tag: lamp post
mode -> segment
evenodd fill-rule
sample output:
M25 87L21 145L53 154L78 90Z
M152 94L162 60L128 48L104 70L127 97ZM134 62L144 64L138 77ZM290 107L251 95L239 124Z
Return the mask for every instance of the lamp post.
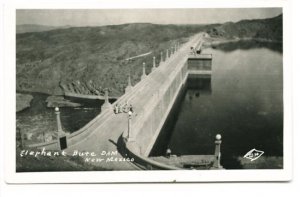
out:
M221 157L221 150L220 152L221 142L222 142L221 139L221 135L219 134L217 134L215 140L215 153L214 155L215 157L213 165L213 168L221 169L223 168L220 163Z
M130 110L129 109L128 116L128 128L127 135L126 139L127 137L127 142L134 141L133 135L131 134L133 134L132 131L131 124L133 112Z
M55 107L55 111L57 123L57 128L58 136L62 136L65 135L65 134L62 129L61 121L60 116L60 112L59 107Z
M67 148L67 140L65 132L62 129L60 116L60 112L58 107L55 107L55 111L57 122L58 139L58 143L60 150L62 150L66 148Z

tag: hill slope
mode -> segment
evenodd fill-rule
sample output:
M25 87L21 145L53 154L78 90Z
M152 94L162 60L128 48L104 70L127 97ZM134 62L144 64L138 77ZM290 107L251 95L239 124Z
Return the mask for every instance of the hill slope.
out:
M247 20L243 20L236 23L229 22L213 28L208 31L207 32L213 37L239 38L260 38L279 41L282 41L282 15L273 18L267 19Z
M133 78L133 84L139 80L142 70L141 64L144 60L147 64L147 71L152 67L152 55L158 56L157 61L159 60L160 51L169 48L175 41L184 42L187 37L200 31L206 30L213 26L200 26L184 25L180 26L174 25L134 24L121 25L98 27L76 27L65 29L58 29L50 31L19 34L16 35L17 45L17 90L22 90L35 91L49 93L61 93L61 86L73 88L75 92L84 93L88 92L87 87L93 86L101 92L102 89L108 87L112 90L112 95L121 95L127 83L127 76L131 70ZM147 56L128 63L123 59L152 51L151 57Z
M140 80L142 69L142 62L146 62L146 69L149 73L152 66L152 56L156 56L158 62L160 58L160 51L164 51L176 42L185 42L188 37L201 31L207 31L212 37L233 38L262 38L271 40L282 41L282 15L274 18L254 20L245 20L235 23L231 23L208 25L167 25L145 24L130 24L96 27L73 27L48 31L17 34L16 37L17 90L22 91L31 91L55 94L60 94L67 89L75 93L90 94L102 94L104 88L111 88L111 96L117 96L122 94L125 87L126 87L128 74L131 73L133 85ZM142 54L147 54L151 52L151 54L138 58L130 62L124 59Z

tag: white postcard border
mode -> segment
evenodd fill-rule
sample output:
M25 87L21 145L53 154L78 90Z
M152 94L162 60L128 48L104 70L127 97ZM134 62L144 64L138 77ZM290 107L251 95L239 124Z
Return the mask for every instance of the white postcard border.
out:
M292 176L292 75L291 52L290 5L285 1L276 0L272 1L249 0L243 1L204 1L200 2L184 1L180 3L162 3L156 0L151 2L129 1L114 1L94 1L76 2L72 3L63 1L54 3L49 1L49 3L43 3L35 1L25 2L17 1L17 3L5 4L4 9L4 53L4 71L2 80L5 96L1 97L6 119L1 129L4 134L4 145L5 179L7 183L93 183L148 182L212 182L245 181L286 181L291 180ZM283 7L283 36L284 40L283 45L284 91L284 168L281 170L206 170L200 171L195 170L191 171L187 170L173 171L100 171L78 172L36 172L16 173L15 132L15 106L16 108L15 93L16 82L15 75L15 29L16 25L15 14L16 9L42 8L53 9L93 9L116 8L207 8L258 7Z

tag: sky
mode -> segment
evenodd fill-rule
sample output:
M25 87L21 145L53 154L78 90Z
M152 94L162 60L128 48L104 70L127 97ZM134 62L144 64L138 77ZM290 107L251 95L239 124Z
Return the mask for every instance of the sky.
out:
M51 26L63 26L67 25L74 26L94 26L113 25L129 23L144 23L167 24L205 24L230 22L236 22L245 19L253 19L270 18L278 15L282 13L282 8L221 8L217 9L207 8L198 8L196 9L121 9L84 9L86 10L78 9L76 10L68 9L42 9L28 10L24 9L16 11L16 25L25 24L35 24Z

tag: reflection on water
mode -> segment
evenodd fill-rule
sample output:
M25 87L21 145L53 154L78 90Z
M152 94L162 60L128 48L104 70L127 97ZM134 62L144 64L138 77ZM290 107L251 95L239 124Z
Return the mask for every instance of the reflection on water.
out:
M214 139L216 134L220 133L222 136L222 165L228 169L242 168L236 158L241 157L253 148L265 151L264 156L283 156L283 98L282 55L267 48L257 48L246 50L242 50L238 47L230 52L225 52L221 50L210 49L206 49L205 53L213 53L212 76L211 80L205 79L189 79L188 85L183 92L182 98L175 107L178 113L172 115L172 123L164 127L165 134L160 136L151 153L152 156L160 155L164 155L167 146L170 148L173 154L180 155L214 154ZM170 139L165 139L166 135Z
M16 120L17 128L21 129L23 133L33 133L35 137L42 133L55 133L57 130L56 119L55 114L53 108L49 108L45 105L47 105L46 100L49 95L41 93L31 93L34 97L32 101L30 107L16 114ZM61 107L60 111L62 126L64 131L71 133L81 128L100 113L103 101L66 97L65 99L69 100L73 102L79 103L83 106L74 108L72 107ZM33 138L31 143L41 142Z

